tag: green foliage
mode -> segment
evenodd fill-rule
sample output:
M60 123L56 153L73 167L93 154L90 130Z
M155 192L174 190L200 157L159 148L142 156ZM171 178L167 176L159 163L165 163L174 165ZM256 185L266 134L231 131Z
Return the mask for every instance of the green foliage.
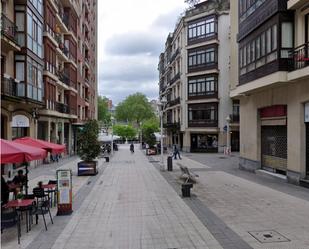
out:
M131 139L135 138L136 134L137 134L136 129L135 129L130 125L115 125L113 128L113 133L123 138L124 139Z
M143 141L145 141L150 146L154 146L156 142L156 138L155 137L154 132L156 132L160 130L159 127L159 122L157 118L153 118L144 122L142 125Z
M99 126L97 121L95 120L90 120L86 123L85 123L84 127L78 131L77 148L77 153L83 161L91 161L95 159L100 153L100 144L98 140Z
M105 124L109 124L111 119L111 115L108 110L108 99L106 97L98 96L98 120L104 123Z
M141 93L136 93L132 95L130 95L122 102L120 102L116 108L116 119L120 121L129 121L130 123L134 123L138 125L142 121L153 118L155 115L150 103L148 101L145 95Z

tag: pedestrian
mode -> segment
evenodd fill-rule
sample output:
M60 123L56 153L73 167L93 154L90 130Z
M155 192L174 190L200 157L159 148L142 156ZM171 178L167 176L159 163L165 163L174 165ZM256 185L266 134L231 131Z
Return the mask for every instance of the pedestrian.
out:
M23 173L23 170L21 169L19 170L18 171L18 175L16 175L13 179L13 183L17 185L22 188L22 187L26 185L27 178L26 177Z
M173 152L174 158L175 159L177 160L177 154L178 156L178 157L181 161L180 153L177 145L175 143Z

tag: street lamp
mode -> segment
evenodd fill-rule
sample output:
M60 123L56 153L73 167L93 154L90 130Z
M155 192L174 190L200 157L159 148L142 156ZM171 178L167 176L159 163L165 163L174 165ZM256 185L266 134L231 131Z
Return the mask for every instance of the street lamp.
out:
M227 126L226 124L227 129L226 130L227 134L226 139L227 137L226 154L229 155L230 155L231 150L230 141L230 124L231 120L230 116L227 116L226 118Z
M114 117L111 117L112 128L111 133L111 155L113 155L113 127Z
M143 149L142 144L142 122L139 123L140 127L140 148Z
M163 151L164 150L163 143L163 112L165 105L167 102L167 100L165 96L163 96L158 102L158 107L160 107L159 113L160 117L160 132L161 148L161 170L164 170Z

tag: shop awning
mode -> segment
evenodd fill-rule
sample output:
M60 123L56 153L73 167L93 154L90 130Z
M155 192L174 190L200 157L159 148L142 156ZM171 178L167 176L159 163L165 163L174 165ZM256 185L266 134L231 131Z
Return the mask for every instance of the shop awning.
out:
M62 145L53 143L38 139L30 138L32 137L22 137L24 138L19 138L14 140L14 142L21 144L29 145L32 146L43 149L53 154L57 154L60 153L65 152L66 148L65 145Z
M28 162L33 160L37 160L45 158L47 155L46 151L42 149L27 145L22 144L12 141L1 139L0 149L1 153L1 164L12 163L19 163Z

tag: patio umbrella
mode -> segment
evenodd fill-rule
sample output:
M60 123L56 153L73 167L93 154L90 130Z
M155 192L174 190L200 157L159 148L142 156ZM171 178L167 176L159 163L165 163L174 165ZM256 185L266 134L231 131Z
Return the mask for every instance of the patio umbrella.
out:
M25 145L11 141L0 139L1 164L12 163L26 163L26 194L28 194L28 164L27 162L35 160L44 159L47 155L46 151L42 149L27 145Z
M53 143L38 139L36 139L29 137L22 137L24 138L19 138L14 140L14 142L21 144L33 146L34 147L43 149L53 154L58 154L64 152L65 152L66 148L65 145L62 145Z

